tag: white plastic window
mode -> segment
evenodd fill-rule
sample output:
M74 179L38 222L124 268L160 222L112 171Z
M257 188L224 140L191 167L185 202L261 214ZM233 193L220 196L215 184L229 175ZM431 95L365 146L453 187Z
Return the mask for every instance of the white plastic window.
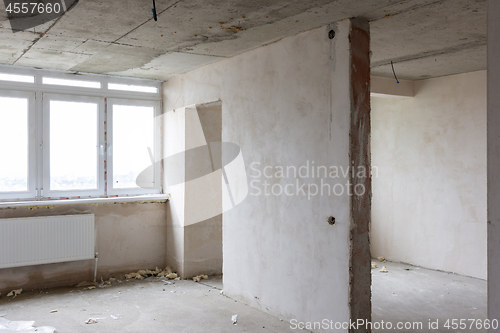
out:
M61 95L44 94L44 124L43 128L44 166L43 179L44 197L55 197L94 196L104 194L104 181L103 177L104 167L104 143L103 132L104 102L101 98Z
M35 101L35 94L26 92L0 91L0 199L11 198L29 198L35 196L35 153L35 115L34 111Z
M159 193L159 179L157 167L154 163L158 155L158 140L159 132L154 120L159 108L159 102L141 101L133 101L110 99L108 103L107 125L108 151L108 194L124 194Z

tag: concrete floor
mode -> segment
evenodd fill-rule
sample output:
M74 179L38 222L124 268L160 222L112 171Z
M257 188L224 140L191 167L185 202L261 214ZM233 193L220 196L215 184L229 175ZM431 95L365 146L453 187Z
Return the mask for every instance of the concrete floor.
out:
M34 327L45 326L55 327L57 333L94 332L122 332L235 332L291 332L289 323L250 307L220 294L222 283L220 278L216 279L203 280L203 284L188 280L178 281L171 285L166 285L159 278L150 278L143 280L133 280L114 283L112 286L90 290L83 288L61 288L40 292L24 292L14 299L5 297L0 298L0 315L6 313L3 318L13 321L35 321ZM84 324L90 318L99 318L95 324ZM237 325L233 325L231 319L234 314L238 315ZM49 312L56 309L55 313Z
M221 295L222 279L213 277L198 284L192 281L177 281L169 286L156 278L115 282L111 286L89 290L83 287L77 288L61 288L35 292L25 292L15 298L0 297L0 316L5 314L4 318L14 321L35 320L35 327L44 326L54 326L59 333L72 332L138 332L142 331L161 332L294 332L289 323ZM401 330L401 332L487 332L483 330L459 330L446 329L442 327L447 319L486 319L486 281L457 275L420 268L404 264L387 262L383 263L376 261L379 266L372 270L373 322L419 322L423 323L424 330ZM439 320L439 330L427 330L429 320ZM233 314L238 314L238 325L233 325L231 319ZM97 324L84 324L90 318L97 318ZM388 269L388 273L379 272L383 265ZM381 329L373 332L388 332Z
M486 319L487 313L487 282L483 280L437 271L421 268L405 264L388 262L384 263L374 260L378 265L377 269L372 269L372 322L391 321L394 325L398 322L422 322L424 330L402 330L402 332L487 332L486 330L468 329L471 322L469 320L465 330L454 330L443 327L447 319ZM439 330L428 330L429 318L433 322L439 319ZM380 273L382 266L387 267L388 273ZM383 332L388 330L374 330L374 332Z

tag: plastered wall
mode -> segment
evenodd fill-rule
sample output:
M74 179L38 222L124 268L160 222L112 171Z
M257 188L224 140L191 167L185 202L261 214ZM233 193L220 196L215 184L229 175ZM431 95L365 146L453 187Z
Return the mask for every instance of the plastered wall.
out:
M491 320L500 320L500 208L500 137L499 133L500 125L500 96L498 92L500 88L500 65L498 61L500 57L500 36L497 31L500 31L500 20L497 19L500 15L500 1L488 0L488 71L487 78L488 86L487 135L488 145L487 158L488 162L487 171L487 177L488 181L487 188L487 195L488 211L487 215L488 223L488 318ZM496 329L490 329L489 332L499 332L500 328Z
M251 163L261 163L256 168L283 166L300 166L313 162L317 165L348 167L349 163L350 96L349 79L349 21L343 21L331 26L311 30L169 80L164 85L165 129L182 120L174 110L190 105L222 100L222 141L239 144L242 152L249 181L256 179ZM300 320L319 321L325 319L341 322L349 321L349 312L350 200L346 193L337 196L300 194L296 195L259 195L250 188L250 194L241 204L223 214L223 254L224 290L229 294L263 310ZM295 183L296 179L271 177L268 181L285 186L290 183ZM182 192L172 196L169 206L174 209L177 198L181 208L184 201ZM321 184L319 178L298 179L299 184ZM329 215L334 215L337 222L334 226L327 224ZM328 39L328 30L336 29L335 40ZM346 180L325 180L332 184ZM166 129L166 141L170 140Z
M96 246L99 254L97 279L106 279L116 274L127 273L141 269L164 268L166 261L166 202L148 203L107 203L78 205L44 206L28 208L24 207L13 209L0 209L0 218L62 215L84 213L94 213L97 232ZM0 269L0 293L4 294L13 289L21 288L25 290L38 289L79 284L84 281L92 281L94 276L95 260L90 260L72 262Z
M373 179L373 195L371 241L373 257L384 256L388 259L485 279L487 274L486 161L486 71L475 72L413 82L415 97L372 97L372 164L379 172Z

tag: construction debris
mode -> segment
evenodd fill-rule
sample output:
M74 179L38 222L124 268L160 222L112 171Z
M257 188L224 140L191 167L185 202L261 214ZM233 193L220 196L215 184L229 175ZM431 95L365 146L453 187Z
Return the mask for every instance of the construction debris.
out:
M237 325L237 323L238 315L233 315L232 317L232 321L233 325Z
M371 269L374 269L378 267L376 266L378 266L376 262L372 261L371 264Z
M199 282L203 279L208 279L208 275L201 274L203 275L199 275L192 278L194 280L192 281Z
M52 310L51 309L50 313L55 313L59 311L56 309Z
M97 322L97 320L92 318L89 318L86 322L85 320L85 324L96 324Z
M139 270L139 271L135 273L125 274L125 278L127 279L131 279L133 278L137 279L141 279L153 276L154 277L165 277L169 279L173 279L177 278L177 274L172 272L172 270L170 267L164 268L166 269L162 271L162 270L157 268L154 270Z
M377 258L380 262L386 262L386 259L382 256L381 256Z
M176 280L180 280L177 274L173 272L171 268L167 267L163 270L157 267L153 270L143 269L116 277L111 277L106 281L104 281L101 276L101 281L98 285L94 282L83 282L77 285L77 287L85 286L88 290L95 289L97 285L100 288L105 288L111 286L117 282L119 283L123 282L123 278L127 280L134 279L141 280L147 278L153 277L171 279Z
M388 273L388 271L384 265L380 271L382 273Z
M8 292L7 297L16 296L21 294L22 293L22 289L17 289L19 290L12 290L9 294Z
M35 321L10 321L4 318L0 318L0 333L3 332L9 333L14 332L29 332L50 333L54 333L56 329L53 327L43 326L45 327L33 327Z

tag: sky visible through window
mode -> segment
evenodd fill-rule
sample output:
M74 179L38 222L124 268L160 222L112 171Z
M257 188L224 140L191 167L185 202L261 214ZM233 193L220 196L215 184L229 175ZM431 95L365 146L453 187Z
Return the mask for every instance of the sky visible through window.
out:
M98 121L99 107L97 103L51 100L49 105L50 171L50 190L55 191L88 190L98 189L99 140L98 135L99 125ZM154 107L123 105L113 105L113 145L112 149L113 167L113 189L138 188L136 181L138 175L152 164L154 144ZM0 192L28 192L28 165L29 143L28 118L28 98L0 97ZM155 175L151 174L146 179L153 187Z
M0 97L0 192L28 191L28 100L25 98L14 98Z
M113 105L113 188L137 188L136 180L138 175L145 169L153 163L148 152L148 147L153 150L154 144L154 107L135 106L125 105ZM154 177L151 173L151 184L153 184Z
M97 189L98 185L98 103L90 103L59 101L50 101L50 190L88 190Z

